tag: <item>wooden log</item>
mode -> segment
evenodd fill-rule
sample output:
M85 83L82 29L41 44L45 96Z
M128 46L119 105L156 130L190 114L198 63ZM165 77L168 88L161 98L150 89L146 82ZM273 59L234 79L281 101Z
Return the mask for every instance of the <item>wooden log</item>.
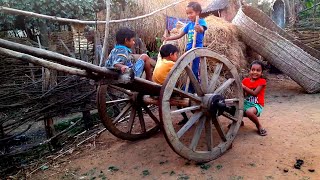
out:
M0 54L10 57L12 57L20 60L25 61L42 66L64 72L70 74L82 76L87 77L89 77L89 74L84 70L73 68L55 63L38 58L33 56L18 52L13 51L8 49L2 48L0 48Z
M1 47L15 51L32 55L38 57L48 59L54 61L55 61L64 65L70 66L74 66L78 68L86 70L90 72L94 72L99 74L107 78L110 77L118 77L119 73L110 70L103 67L101 67L94 65L90 63L84 62L77 59L73 58L54 52L46 50L28 46L17 43L12 42L2 39L0 39L0 47Z

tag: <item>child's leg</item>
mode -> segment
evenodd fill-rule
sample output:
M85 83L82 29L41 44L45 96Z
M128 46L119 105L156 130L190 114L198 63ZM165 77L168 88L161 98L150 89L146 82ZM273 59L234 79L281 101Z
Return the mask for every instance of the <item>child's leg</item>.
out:
M151 59L147 54L143 54L138 58L141 59L144 61L144 69L146 73L146 79L150 81L152 81L152 77L151 66Z
M258 130L260 135L266 135L266 131L262 126L259 121L258 117L257 116L257 109L254 107L252 107L250 108L245 111L246 115L256 126Z
M199 81L199 70L200 58L195 58L192 63L192 70L197 80ZM195 91L193 85L190 83L189 91L187 92L194 93Z

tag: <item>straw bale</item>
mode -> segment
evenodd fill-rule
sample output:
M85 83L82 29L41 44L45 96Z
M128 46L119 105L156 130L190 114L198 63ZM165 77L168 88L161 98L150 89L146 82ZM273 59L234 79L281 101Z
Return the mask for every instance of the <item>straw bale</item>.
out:
M237 68L238 69L244 68L246 66L245 53L246 47L244 43L240 41L240 38L238 30L234 25L220 18L214 16L210 16L205 19L207 23L208 27L208 31L207 29L205 36L204 45L205 46L218 53L227 57Z

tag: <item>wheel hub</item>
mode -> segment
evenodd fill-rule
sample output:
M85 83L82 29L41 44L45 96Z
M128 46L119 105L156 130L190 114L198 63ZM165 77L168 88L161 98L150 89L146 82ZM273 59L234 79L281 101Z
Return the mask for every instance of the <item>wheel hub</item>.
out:
M219 95L213 95L209 98L208 105L208 112L213 115L218 115L218 116L222 114L226 109L225 98L223 96Z

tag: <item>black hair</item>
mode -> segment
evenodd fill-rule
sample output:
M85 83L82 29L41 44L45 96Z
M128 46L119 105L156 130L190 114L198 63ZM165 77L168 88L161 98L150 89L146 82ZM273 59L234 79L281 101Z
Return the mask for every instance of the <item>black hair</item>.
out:
M126 39L129 40L130 40L130 39L135 37L135 32L133 31L128 28L121 28L117 31L116 36L116 40L117 44L121 44L122 45L124 44Z
M189 2L187 6L187 7L191 8L195 11L201 13L202 11L201 5L197 2Z
M174 54L175 52L179 52L179 49L175 46L171 44L167 44L163 45L160 49L160 54L162 58L170 56L170 54Z
M250 65L250 70L254 64L255 66L256 64L261 66L263 72L265 68L263 63L262 62L258 60L254 60Z

